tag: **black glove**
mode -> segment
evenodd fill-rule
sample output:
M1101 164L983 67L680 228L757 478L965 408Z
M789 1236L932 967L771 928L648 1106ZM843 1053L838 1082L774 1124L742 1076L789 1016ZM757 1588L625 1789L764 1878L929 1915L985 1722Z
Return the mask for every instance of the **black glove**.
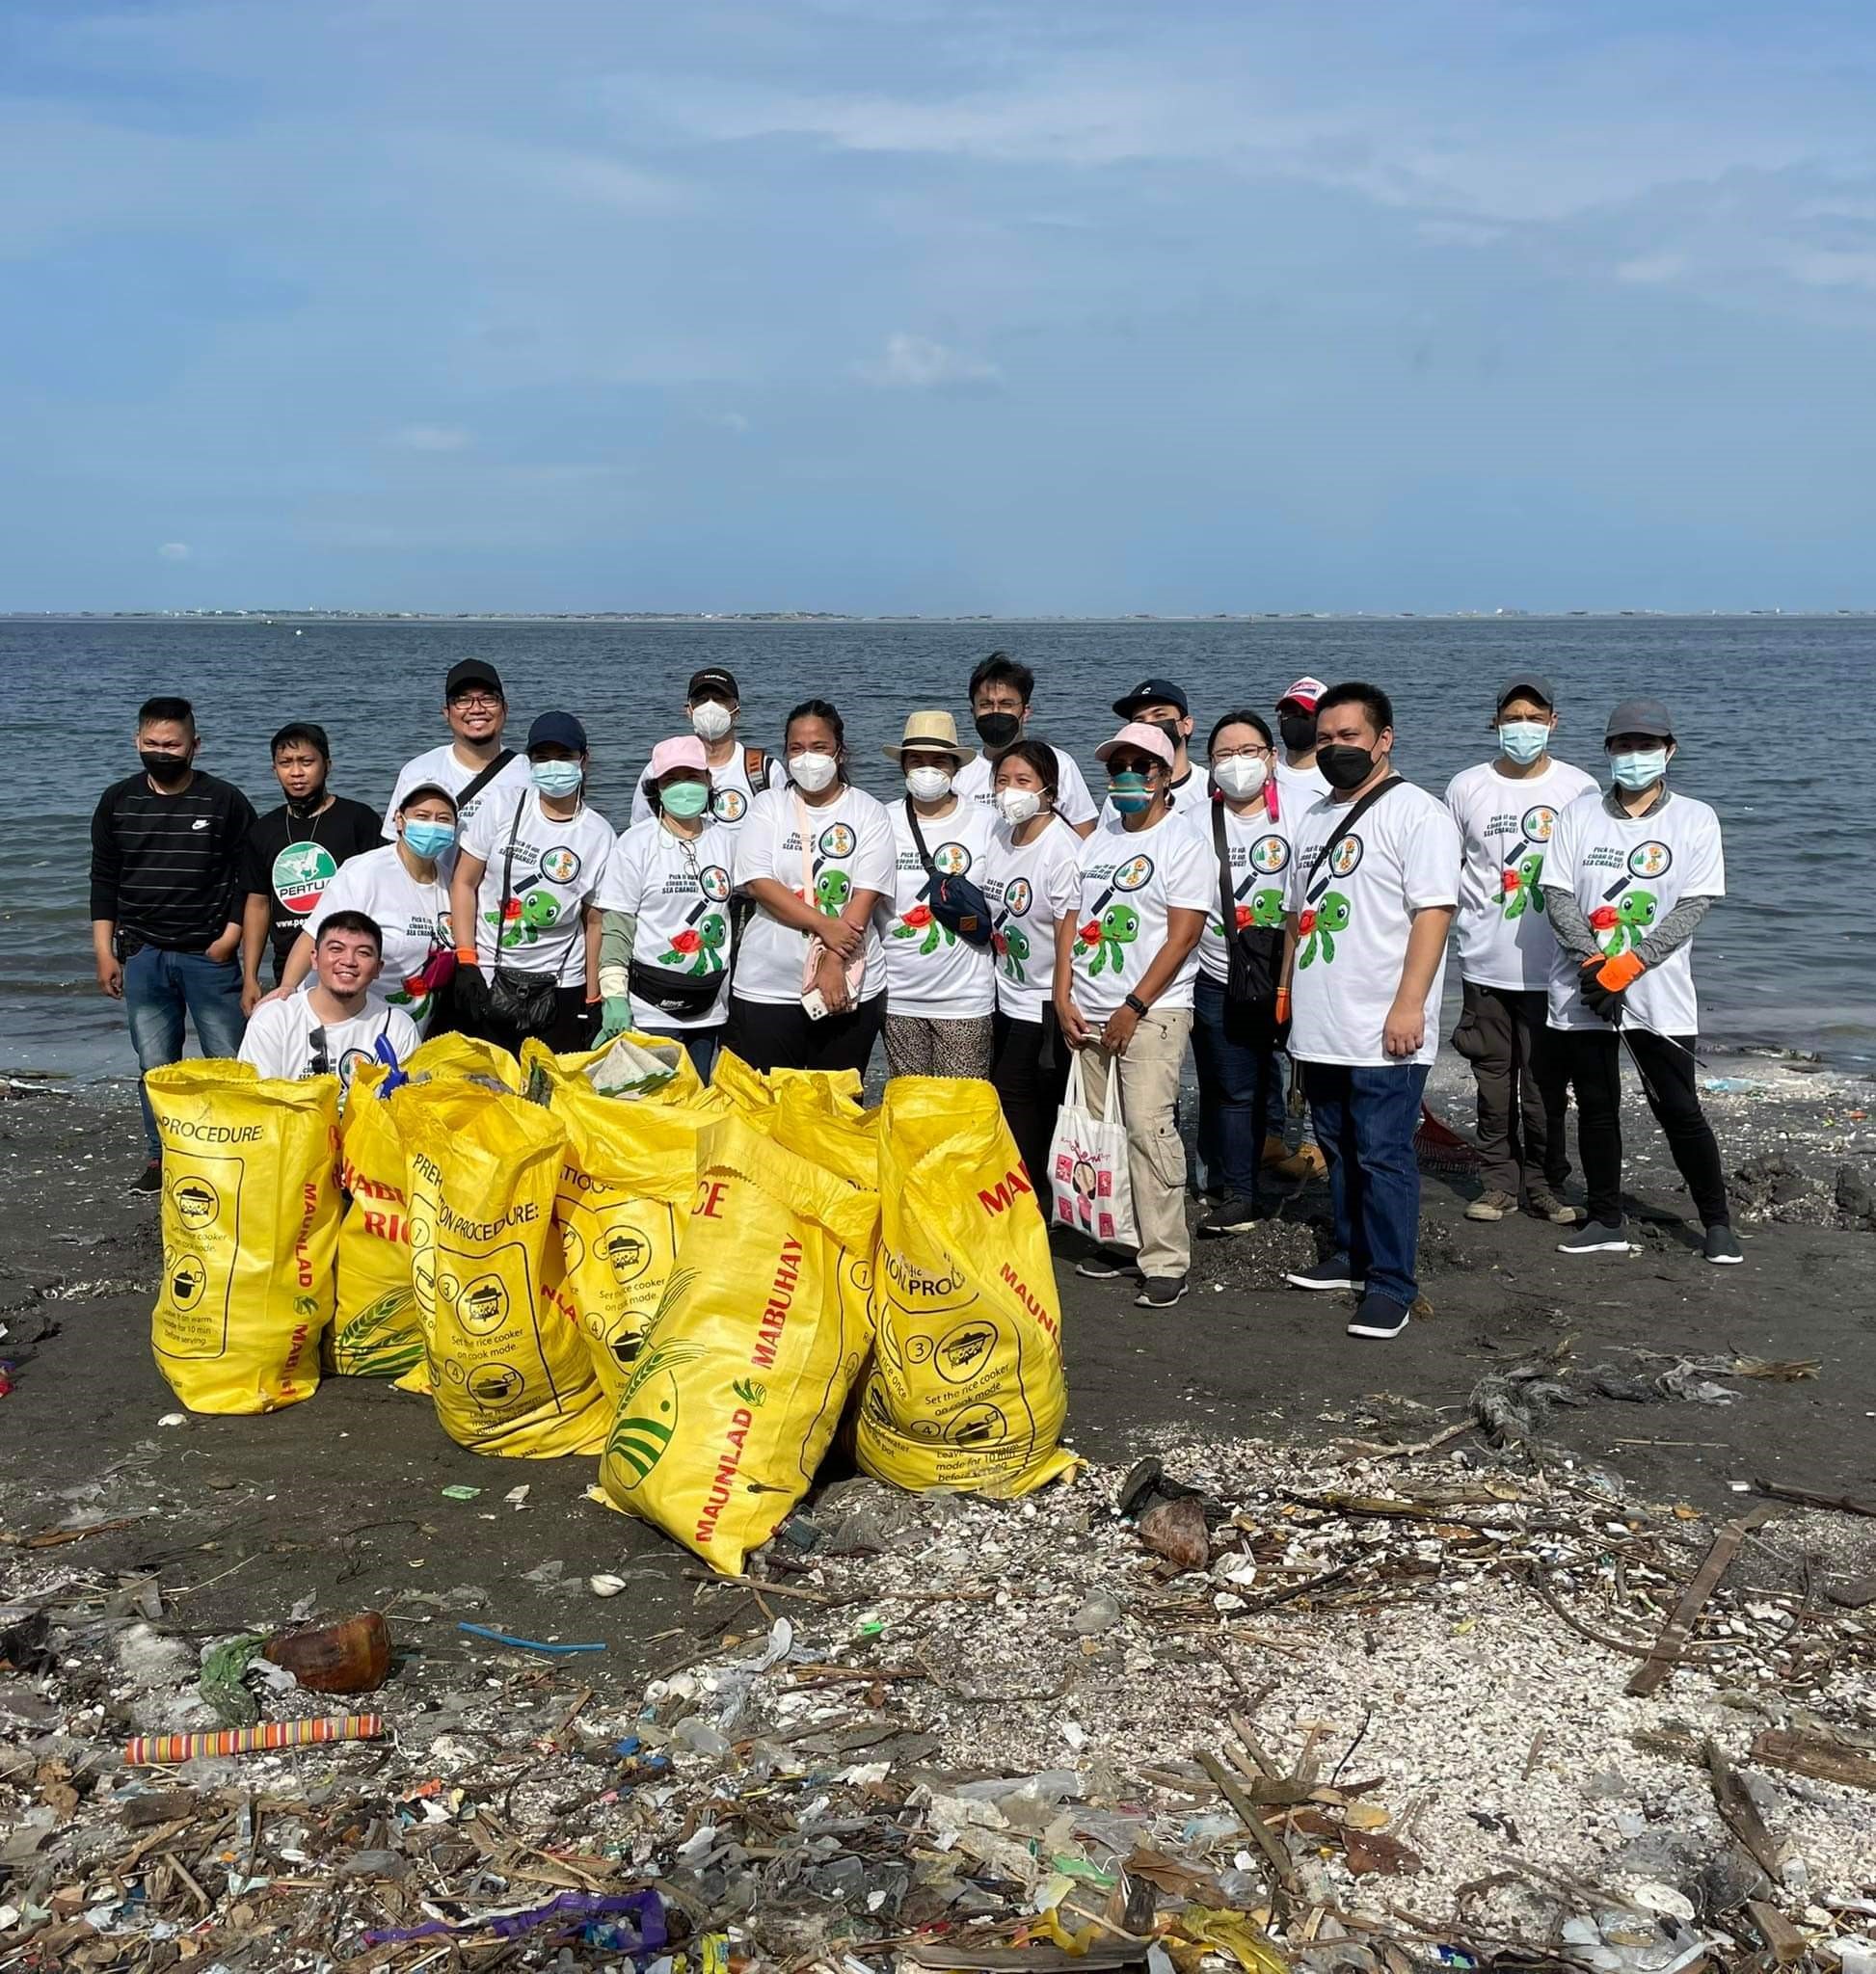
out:
M1623 990L1608 988L1601 983L1594 970L1585 969L1580 981L1580 991L1586 1006L1602 1020L1614 1026L1621 1021L1624 1005Z

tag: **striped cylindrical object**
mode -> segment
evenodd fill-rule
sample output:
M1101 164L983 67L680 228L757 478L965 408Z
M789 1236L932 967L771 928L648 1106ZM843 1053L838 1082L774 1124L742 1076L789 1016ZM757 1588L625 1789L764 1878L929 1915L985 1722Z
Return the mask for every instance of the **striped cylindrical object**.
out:
M201 1756L222 1756L327 1743L377 1739L387 1731L384 1716L365 1714L263 1723L257 1726L221 1731L142 1736L129 1742L123 1758L127 1766L155 1766L174 1764Z

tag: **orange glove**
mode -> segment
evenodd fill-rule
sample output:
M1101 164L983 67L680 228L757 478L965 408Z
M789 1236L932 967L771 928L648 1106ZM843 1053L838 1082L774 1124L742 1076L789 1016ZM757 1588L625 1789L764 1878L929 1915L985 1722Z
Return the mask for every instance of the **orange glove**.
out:
M1274 1016L1278 1024L1290 1021L1292 1013L1292 997L1289 987L1280 987L1276 990Z
M456 949L456 956L459 966L473 967L478 964L477 951L473 946L459 946Z
M1645 964L1633 950L1606 957L1600 962L1595 976L1599 984L1611 992L1621 992L1634 983L1646 970Z

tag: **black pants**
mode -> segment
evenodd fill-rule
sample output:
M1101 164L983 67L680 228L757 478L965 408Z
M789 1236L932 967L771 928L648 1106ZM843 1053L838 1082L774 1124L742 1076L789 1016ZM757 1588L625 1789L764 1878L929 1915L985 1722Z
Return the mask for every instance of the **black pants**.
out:
M1548 994L1543 990L1516 991L1464 980L1462 1013L1452 1038L1456 1052L1471 1064L1477 1088L1478 1141L1486 1187L1520 1199L1542 1184L1555 1192L1569 1176L1566 1132L1568 1073L1558 1033L1546 1027Z
M1052 1009L1046 1009L1041 1021L1016 1020L999 1010L993 1017L993 1060L991 1079L1025 1168L1041 1200L1048 1198L1050 1151L1066 1079L1067 1057Z
M590 1051L597 1028L598 1004L588 1002L584 986L557 986L553 1013L547 1029L538 1032L538 1038L555 1054ZM486 1007L486 994L473 988L464 994L459 974L453 1009L453 1032L495 1044L519 1056L523 1031L494 1017Z
M746 1000L732 993L723 1044L758 1071L767 1072L777 1068L821 1071L852 1069L864 1078L886 1013L886 996L882 993L842 1014L812 1021L799 1003L773 1004Z
M1673 1159L1704 1226L1730 1224L1725 1177L1717 1141L1699 1102L1693 1036L1667 1038L1642 1029L1621 1031L1633 1052L1648 1103L1667 1140ZM1569 1078L1575 1089L1579 1112L1578 1138L1587 1189L1588 1214L1591 1221L1611 1226L1621 1220L1621 1063L1623 1042L1614 1029L1566 1031L1561 1037Z

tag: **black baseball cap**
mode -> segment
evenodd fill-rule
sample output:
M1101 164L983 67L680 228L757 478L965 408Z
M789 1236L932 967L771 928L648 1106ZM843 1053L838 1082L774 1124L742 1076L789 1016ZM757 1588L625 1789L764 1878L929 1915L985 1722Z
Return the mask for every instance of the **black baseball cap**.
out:
M1148 704L1171 704L1177 707L1181 716L1190 716L1190 707L1186 694L1176 683L1161 678L1150 678L1143 680L1135 688L1112 703L1112 711L1123 719L1131 719L1135 707Z
M526 750L530 753L541 746L560 746L582 754L588 751L587 735L579 719L565 711L547 711L537 716L529 728Z
M490 690L505 701L505 693L498 673L488 660L476 658L467 658L454 665L446 675L445 697L451 699L472 687L482 687Z
M1497 694L1494 710L1501 709L1507 702L1515 696L1522 695L1536 700L1547 709L1555 711L1556 700L1554 689L1549 680L1533 672L1514 675L1504 683Z
M1665 704L1651 697L1635 697L1620 702L1609 717L1605 731L1605 740L1624 734L1636 734L1662 739L1674 739L1674 725Z
M694 701L703 695L725 694L730 700L739 703L740 695L735 676L728 669L720 667L708 667L693 674L689 680L686 695L687 701Z

